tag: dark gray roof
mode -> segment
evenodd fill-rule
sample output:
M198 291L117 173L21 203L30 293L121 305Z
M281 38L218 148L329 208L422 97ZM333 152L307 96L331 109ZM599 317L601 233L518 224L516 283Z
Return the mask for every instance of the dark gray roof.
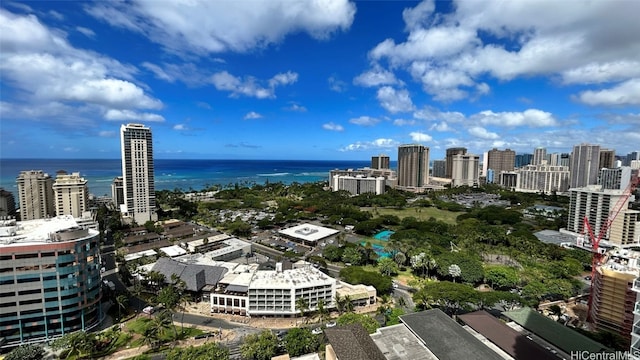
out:
M443 360L457 360L461 359L478 360L499 360L503 358L488 347L439 309L432 309L399 317L403 323L415 334L438 359Z
M514 358L520 360L553 360L558 358L555 355L517 331L502 322L484 310L458 316L458 318L476 331L484 336Z
M167 282L171 282L171 278L172 274L176 274L179 278L185 282L187 290L195 292L199 291L206 285L216 285L228 270L223 267L203 265L189 264L184 263L168 258L160 257L152 269L152 271L156 271L164 275Z
M325 334L336 355L339 360L386 360L386 358L373 341L364 327L358 323L357 323L325 329Z
M226 289L227 292L246 293L248 292L248 286L231 284L232 285L228 285Z

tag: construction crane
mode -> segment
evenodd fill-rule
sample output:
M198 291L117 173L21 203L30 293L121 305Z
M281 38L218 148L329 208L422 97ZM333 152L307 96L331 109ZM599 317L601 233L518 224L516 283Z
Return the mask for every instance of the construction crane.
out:
M600 230L596 236L589 222L588 215L583 218L583 236L588 238L593 253L591 269L591 279L588 303L588 316L590 319L593 298L594 284L596 278L595 274L597 266L601 265L604 254L599 247L600 242L619 213L624 208L628 206L628 200L640 182L640 177L634 173L629 184L610 212L605 222L600 226Z

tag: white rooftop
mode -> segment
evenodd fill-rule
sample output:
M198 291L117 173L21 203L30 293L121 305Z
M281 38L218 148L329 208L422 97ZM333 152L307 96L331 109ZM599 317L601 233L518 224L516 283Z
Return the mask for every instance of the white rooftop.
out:
M170 245L172 246L164 247L160 248L160 251L164 252L167 256L172 257L172 258L178 256L183 255L187 253L187 251L177 245Z
M270 270L257 271L253 277L250 286L251 289L284 289L303 288L315 286L330 285L336 283L334 279L314 268L314 267L307 267L280 271Z
M51 234L79 226L75 219L70 215L62 215L53 218L32 220L16 222L12 221L4 221L0 226L0 246L25 245L32 245L57 242L51 239ZM97 230L89 229L89 236L94 236L98 234ZM68 240L75 241L79 239Z
M228 238L222 242L228 246L208 252L205 254L207 257L214 258L221 256L225 254L251 246L251 244L236 238Z
M125 255L124 257L125 261L130 261L144 257L149 256L154 256L157 254L155 250L151 249L134 253Z
M339 231L334 229L324 227L306 223L304 223L287 229L279 230L279 233L290 237L300 239L309 242L315 242L317 241L339 233Z

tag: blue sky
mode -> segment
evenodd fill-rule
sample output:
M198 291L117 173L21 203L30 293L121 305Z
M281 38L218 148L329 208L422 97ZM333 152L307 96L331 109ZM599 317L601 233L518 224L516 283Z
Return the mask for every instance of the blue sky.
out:
M152 128L156 158L362 160L383 152L396 159L398 144L419 143L431 148L431 159L442 158L446 147L464 146L478 155L494 147L529 152L542 145L550 152L569 152L573 145L585 142L599 144L625 154L640 147L640 1L483 1L355 1L337 0L135 1L93 2L68 1L2 2L0 6L0 155L5 158L119 158L119 125L129 122L144 123Z

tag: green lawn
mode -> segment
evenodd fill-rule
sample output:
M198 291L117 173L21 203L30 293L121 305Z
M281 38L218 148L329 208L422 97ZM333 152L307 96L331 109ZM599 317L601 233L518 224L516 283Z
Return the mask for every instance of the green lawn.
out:
M406 217L414 217L419 220L425 221L432 217L449 224L456 224L456 218L464 212L454 212L438 209L434 207L414 207L410 208L399 209L391 208L378 208L374 210L374 208L363 208L360 210L372 212L376 215L394 215L402 219Z

